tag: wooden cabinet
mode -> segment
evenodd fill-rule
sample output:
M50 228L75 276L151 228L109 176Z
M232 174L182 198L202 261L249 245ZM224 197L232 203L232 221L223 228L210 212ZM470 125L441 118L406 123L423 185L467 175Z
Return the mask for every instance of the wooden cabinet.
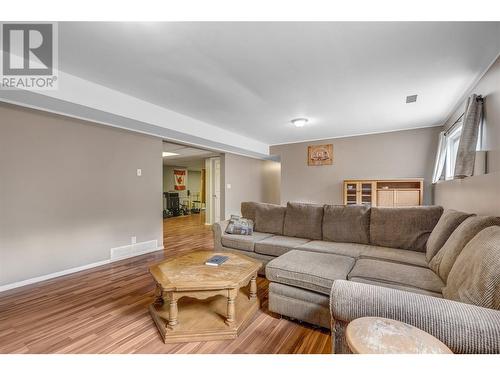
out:
M394 206L398 207L409 206L416 206L421 205L420 192L419 190L394 190Z
M360 204L375 205L376 193L376 184L372 181L344 181L344 204L349 205L356 204Z
M344 205L365 204L370 206L387 207L395 207L418 206L423 204L423 179L396 179L392 180L344 180Z
M378 206L383 207L393 207L394 205L394 196L395 198L394 190L379 190L381 191L377 191L377 198Z

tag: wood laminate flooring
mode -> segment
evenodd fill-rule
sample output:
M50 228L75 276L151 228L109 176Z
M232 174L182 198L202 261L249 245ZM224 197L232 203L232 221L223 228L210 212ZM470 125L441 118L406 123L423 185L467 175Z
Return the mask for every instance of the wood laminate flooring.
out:
M151 265L164 259L191 251L213 249L213 237L210 226L204 225L204 214L195 214L190 216L164 219L164 250L124 260L65 276L0 293L0 353L331 353L331 342L329 331L273 315L267 310L268 294L268 281L258 277L258 291L262 304L247 329L235 340L163 344L147 308L153 297L154 282L148 270Z

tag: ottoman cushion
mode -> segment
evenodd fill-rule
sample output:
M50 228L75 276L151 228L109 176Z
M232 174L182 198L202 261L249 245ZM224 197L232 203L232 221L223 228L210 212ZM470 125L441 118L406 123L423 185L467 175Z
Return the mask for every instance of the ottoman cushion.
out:
M329 294L334 280L341 279L346 279L347 275L353 267L355 262L353 258L339 255L319 253L314 253L296 250L293 250L269 262L266 267L266 277L269 281L297 287L328 295Z

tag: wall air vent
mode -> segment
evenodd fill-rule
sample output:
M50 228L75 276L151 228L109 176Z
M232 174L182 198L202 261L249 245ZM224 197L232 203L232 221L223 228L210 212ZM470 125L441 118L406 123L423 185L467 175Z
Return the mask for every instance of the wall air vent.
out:
M413 103L417 101L417 95L410 95L406 97L406 103Z

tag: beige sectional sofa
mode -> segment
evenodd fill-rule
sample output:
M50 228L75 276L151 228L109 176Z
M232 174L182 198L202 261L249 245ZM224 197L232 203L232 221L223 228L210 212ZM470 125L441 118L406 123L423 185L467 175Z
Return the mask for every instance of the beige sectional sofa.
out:
M286 207L253 202L242 202L241 215L254 221L254 233L250 236L226 234L227 221L214 224L215 250L238 252L259 259L265 264L265 274L269 281L269 309L273 312L332 329L333 348L336 353L349 352L344 340L344 329L351 320L364 316L378 316L396 319L416 326L436 336L457 353L500 353L500 229L500 218L473 215L436 206L397 208L372 208L365 206L341 206L288 203Z

